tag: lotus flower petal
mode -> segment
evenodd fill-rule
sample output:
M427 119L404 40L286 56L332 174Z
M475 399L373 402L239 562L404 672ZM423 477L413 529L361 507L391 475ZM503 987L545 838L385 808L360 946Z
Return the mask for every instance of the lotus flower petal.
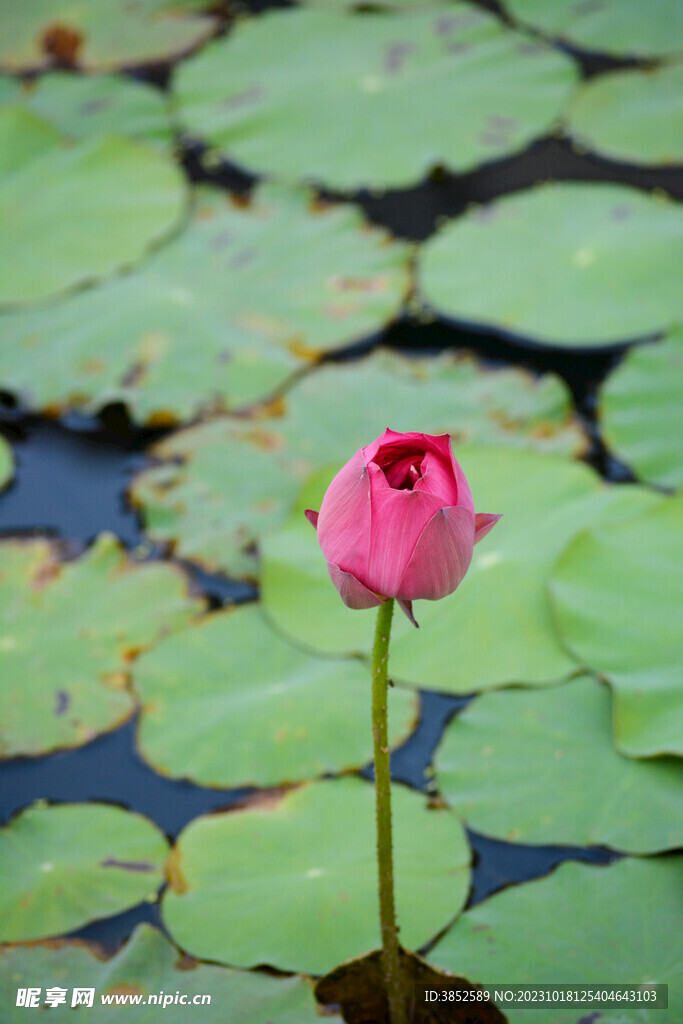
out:
M371 534L369 540L369 558L366 571L361 577L369 588L390 597L405 596L397 592L400 582L418 539L428 521L441 506L440 498L417 490L396 490L390 487L382 470L371 462L368 468L370 477L372 514L371 519Z
M469 510L460 506L439 508L433 515L420 534L409 562L398 587L398 592L403 600L422 598L437 600L446 596L455 590L465 576L471 561L474 542L474 517Z
M335 564L328 562L327 565L330 576L344 603L352 609L363 609L377 606L385 602L387 598L381 598L366 588L352 573L343 571Z
M317 524L318 540L327 560L337 565L344 571L355 573L357 567L368 566L371 518L370 499L370 484L368 470L360 450L342 469L335 477L329 486L322 503Z
M476 513L475 518L475 533L474 544L478 543L493 527L502 516L498 514Z
M419 625L414 616L412 608L412 602L398 598L397 602L399 606L411 623L418 629Z
M414 490L420 490L438 497L444 506L454 506L458 504L461 489L458 485L453 472L450 458L446 459L430 451L425 454L421 464L421 476L414 486Z

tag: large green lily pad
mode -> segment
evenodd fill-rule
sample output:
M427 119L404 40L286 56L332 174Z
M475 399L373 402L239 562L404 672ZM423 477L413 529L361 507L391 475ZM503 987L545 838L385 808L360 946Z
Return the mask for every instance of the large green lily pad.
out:
M598 76L583 86L569 108L568 129L579 144L614 160L650 165L683 163L683 132L680 127L683 119L683 65L673 65L640 71L631 69Z
M63 139L55 127L34 113L23 108L13 101L0 107L0 189L1 196L2 180L16 170L20 170L35 159L41 156L52 147L58 147Z
M535 378L517 369L484 371L474 360L449 356L411 360L385 352L378 352L358 363L324 366L297 382L276 411L282 415L258 421L219 418L173 435L151 450L164 464L141 473L133 482L132 497L142 510L147 531L157 540L174 542L179 554L235 576L255 576L259 569L252 547L264 531L282 523L304 479L317 468L337 462L339 468L358 449L390 425L395 429L449 432L458 440L478 440L569 453L581 446L581 436L571 417L571 407L565 387L554 377Z
M362 17L318 9L270 12L257 19L245 20L227 38L219 40L179 67L174 84L179 103L179 117L186 128L250 170L287 178L312 180L346 191L364 186L403 187L418 182L438 163L463 171L521 149L553 125L576 79L576 65L564 54L510 30L495 17L470 4L460 3L392 16L385 13L364 13Z
M176 568L162 563L130 564L113 537L103 534L90 550L74 562L60 564L55 550L45 540L0 542L0 649L3 667L0 694L0 757L41 754L59 748L81 746L100 732L114 728L130 715L135 704L127 688L129 665L138 653L169 631L186 624L203 606L201 600L187 596L185 578Z
M260 799L242 809L196 819L181 834L172 856L171 887L163 897L162 912L165 925L181 947L200 958L240 965L270 964L283 969L323 973L358 951L376 947L379 940L376 875L374 787L360 779L350 778L312 783L286 793ZM469 887L469 850L460 821L447 809L430 809L423 795L396 785L392 795L397 914L404 946L418 948L448 923L463 907Z
M683 313L683 299L676 270L683 260L683 211L674 203L624 186L598 183L544 184L475 209L443 228L423 247L419 270L421 292L428 303L446 316L547 344L574 347L597 347L646 336L669 328Z
M622 362L610 376L601 391L599 409L600 421L606 442L639 476L648 481L669 487L683 486L683 330L679 329L658 343L636 346L629 351Z
M163 866L168 850L164 836L148 819L114 806L90 803L48 806L37 804L24 811L0 831L0 871L3 881L0 897L0 942L24 941L59 935L75 930L94 920L117 914L155 895L163 880Z
M105 70L167 60L189 52L212 35L216 20L202 11L208 6L205 0L138 0L133 4L126 0L22 0L19 4L7 3L3 12L3 32L0 47L0 68L14 72L40 69L51 65L54 59L88 69Z
M618 523L603 522L576 537L558 561L549 584L558 627L568 648L585 664L607 676L614 690L614 731L616 744L623 753L638 757L669 753L683 755L683 636L679 615L683 598L683 579L680 568L683 552L683 497L661 499L659 505L630 521Z
M683 823L680 812L683 767L676 760L635 761L616 752L611 739L611 693L608 687L586 676L563 685L540 691L516 689L480 696L449 725L435 758L439 790L474 831L512 841L534 844L605 845L630 853L650 853L683 846Z
M0 78L0 103L21 104L55 125L61 132L74 138L85 138L98 133L118 133L141 139L160 148L169 148L174 138L168 111L167 99L160 90L130 78L118 75L79 75L63 72L46 73L29 83L10 78Z
M513 17L543 32L583 49L617 55L643 57L674 54L683 50L683 14L678 0L652 0L647 6L635 0L553 0L505 0L505 5Z
M0 307L19 305L52 296L76 286L94 282L135 263L178 226L184 210L185 190L181 170L161 155L132 140L115 136L98 136L73 144L62 143L51 125L29 112L8 106L0 109L0 138L11 154L0 159L0 208Z
M327 351L346 346L380 330L398 314L408 285L408 246L391 242L383 230L369 227L351 205L314 206L311 194L303 189L269 186L259 189L249 207L236 206L218 189L199 189L190 226L135 273L69 298L59 305L5 316L2 322L4 349L0 354L0 380L4 387L19 391L33 407L85 406L89 411L111 401L125 401L140 422L185 420L208 408L240 407L268 396L305 363Z
M454 450L471 486L477 510L504 515L490 535L477 545L467 577L455 593L438 602L422 601L414 603L419 632L401 615L395 617L389 669L396 680L429 689L462 694L514 684L537 686L556 682L576 670L576 661L563 647L552 617L545 586L553 564L571 537L589 523L615 523L645 510L663 500L637 487L606 487L587 466L533 452L459 445ZM262 592L265 610L277 627L306 647L329 653L368 652L372 637L372 616L345 608L329 578L315 532L303 517L303 507L317 508L334 471L330 469L311 481L284 527L265 536L262 542Z
M144 924L138 926L125 946L109 959L100 959L82 944L64 943L59 945L6 948L0 952L0 995L5 1011L5 1024L19 1024L26 1019L26 1007L16 1007L17 989L35 987L43 983L66 990L66 1002L49 1008L50 1019L56 1024L72 1024L74 1011L71 1006L75 989L95 988L94 1004L83 1013L92 1024L111 1024L113 1012L111 1004L103 1004L102 997L126 1000L125 1018L133 1024L157 1024L161 1015L168 1024L185 1024L194 1012L206 1024L321 1024L309 980L299 977L279 977L200 963L180 954L158 930ZM133 1006L127 997L147 999L161 993L179 1002L151 1002ZM42 1006L45 996L44 988L38 997Z
M136 662L133 683L143 707L138 734L139 750L157 771L204 785L228 787L248 784L271 786L358 767L372 758L371 701L370 677L365 666L354 660L316 659L287 643L268 627L256 605L215 615L168 639ZM396 690L391 693L391 746L407 736L418 715L414 694Z
M14 462L11 447L0 434L0 491L6 486L12 478L14 470Z
M575 1009L518 1009L508 1003L503 1008L511 1024L588 1024L678 1024L683 997L683 976L680 945L680 903L683 892L683 875L681 857L649 859L626 858L604 868L565 861L547 878L511 887L467 911L428 955L431 962L484 984L595 983L669 984L668 1010L623 1004L618 1010L602 1009L599 1003L583 1003Z

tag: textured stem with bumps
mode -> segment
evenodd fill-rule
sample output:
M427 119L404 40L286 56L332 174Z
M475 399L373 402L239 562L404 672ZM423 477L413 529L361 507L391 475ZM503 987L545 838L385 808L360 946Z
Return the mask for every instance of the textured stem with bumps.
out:
M407 1024L406 1001L400 961L400 951L395 911L393 865L390 772L387 719L388 667L388 650L394 600L390 599L381 605L378 610L372 660L372 710L377 822L377 841L380 919L383 955L383 967L391 1024Z

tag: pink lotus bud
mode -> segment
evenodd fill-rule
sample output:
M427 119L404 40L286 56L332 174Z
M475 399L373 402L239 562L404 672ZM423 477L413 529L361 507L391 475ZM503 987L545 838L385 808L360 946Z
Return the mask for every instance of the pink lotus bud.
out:
M305 515L317 529L319 543L327 561L329 573L345 604L353 609L370 608L394 597L414 624L412 601L416 599L437 600L453 592L464 578L472 557L473 547L495 524L501 516L475 512L469 485L452 452L450 435L433 436L414 432L400 433L387 429L379 438L357 452L333 479L326 492L319 513L307 510Z

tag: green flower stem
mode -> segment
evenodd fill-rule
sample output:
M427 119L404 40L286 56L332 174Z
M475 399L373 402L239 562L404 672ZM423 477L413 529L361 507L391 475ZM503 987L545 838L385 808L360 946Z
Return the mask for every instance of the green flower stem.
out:
M372 660L372 711L376 800L379 897L384 976L388 999L390 1024L407 1024L406 1003L400 961L400 950L396 923L394 893L389 749L387 720L388 664L388 651L394 600L390 599L381 605L378 610Z

